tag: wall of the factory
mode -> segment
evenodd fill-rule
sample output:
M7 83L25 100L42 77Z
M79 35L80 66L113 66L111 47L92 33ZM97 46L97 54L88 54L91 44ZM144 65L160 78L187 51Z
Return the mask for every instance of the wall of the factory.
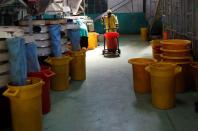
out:
M145 14L143 12L143 0L108 0L108 8L111 9L113 8L113 10L116 9L116 10L114 13L117 15L119 23L119 32L122 34L136 34L140 32L140 28L143 26L147 26L147 22L145 18ZM99 20L94 23L95 24L95 28L96 32L100 33L104 33L103 25L102 25L100 20ZM93 19L101 14L86 14L89 16ZM120 8L116 8L119 7L119 4L122 5Z
M108 0L108 8L110 8L110 9L116 6L117 5L118 5L122 2L124 3L125 1L129 1L125 3L127 4L125 4L120 8L115 11L118 13L124 13L139 12L143 12L143 0Z

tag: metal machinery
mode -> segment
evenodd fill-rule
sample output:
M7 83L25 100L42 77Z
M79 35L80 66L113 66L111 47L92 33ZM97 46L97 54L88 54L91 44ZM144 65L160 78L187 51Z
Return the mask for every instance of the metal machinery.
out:
M195 59L198 60L198 50L197 52L198 46L198 7L197 9L198 1L196 0L149 0L147 4L147 17L150 22L150 26L152 27L153 21L154 21L162 16L164 17L164 23L163 21L164 26L164 30L169 32L172 39L173 38L181 38L190 39L192 42L193 50L193 54Z

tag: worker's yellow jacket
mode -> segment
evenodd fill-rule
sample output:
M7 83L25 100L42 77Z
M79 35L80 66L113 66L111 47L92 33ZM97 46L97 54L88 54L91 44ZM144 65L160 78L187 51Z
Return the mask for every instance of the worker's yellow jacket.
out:
M112 13L111 17L106 16L102 17L102 21L105 26L106 32L115 32L117 29L118 23L119 25L117 17L113 14Z

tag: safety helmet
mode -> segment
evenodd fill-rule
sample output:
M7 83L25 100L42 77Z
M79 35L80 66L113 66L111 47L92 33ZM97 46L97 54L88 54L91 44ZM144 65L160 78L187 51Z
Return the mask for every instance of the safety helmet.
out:
M109 8L107 11L107 14L111 14L112 12Z

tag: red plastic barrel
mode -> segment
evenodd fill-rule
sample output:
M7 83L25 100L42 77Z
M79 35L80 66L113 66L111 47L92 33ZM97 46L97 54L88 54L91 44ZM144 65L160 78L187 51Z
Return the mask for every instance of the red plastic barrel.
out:
M117 49L118 47L118 40L117 40L119 36L119 33L115 32L108 32L104 34L105 39L106 41L107 49L111 49L109 50L113 49Z
M49 67L45 66L41 66L41 71L39 72L34 72L28 73L29 78L30 77L35 77L40 78L46 83L43 85L42 92L42 110L43 114L48 114L46 113L50 112L51 107L50 94L50 81L53 75L54 77L55 73L51 71L51 69Z

